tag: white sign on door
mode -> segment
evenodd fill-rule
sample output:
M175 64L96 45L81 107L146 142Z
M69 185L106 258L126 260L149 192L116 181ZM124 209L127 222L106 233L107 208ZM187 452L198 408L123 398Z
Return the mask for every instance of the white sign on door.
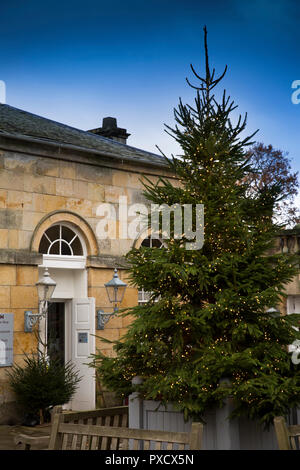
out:
M12 366L13 362L13 333L14 315L9 313L0 313L0 367Z

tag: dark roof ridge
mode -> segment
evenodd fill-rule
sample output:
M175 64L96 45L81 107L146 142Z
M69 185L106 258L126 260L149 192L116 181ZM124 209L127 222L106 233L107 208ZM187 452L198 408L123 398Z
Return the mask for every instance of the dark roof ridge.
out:
M110 152L115 151L118 153L123 154L136 160L140 158L141 160L149 158L155 163L162 165L166 165L165 158L152 152L143 150L84 130L73 127L15 107L7 104L0 103L0 133L6 132L35 138L38 137L46 140L72 144L88 148L100 150ZM5 110L19 116L24 116L24 122L19 123L9 115L5 122ZM55 129L60 130L62 135L55 135ZM42 125L43 129L38 130L38 125L39 121ZM48 134L45 125L49 124L49 130Z

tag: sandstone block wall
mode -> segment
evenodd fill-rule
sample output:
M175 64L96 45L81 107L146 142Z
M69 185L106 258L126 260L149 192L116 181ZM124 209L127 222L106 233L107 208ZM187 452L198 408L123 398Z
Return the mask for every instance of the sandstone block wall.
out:
M88 296L96 298L96 313L99 308L111 310L103 284L111 279L114 267L119 265L120 260L132 246L134 240L118 238L118 231L115 239L97 239L97 225L99 221L97 210L100 203L111 203L117 209L120 196L126 196L128 204L144 202L142 194L142 173L154 181L157 177L154 171L112 163L112 167L82 163L61 157L55 158L20 152L0 150L0 312L14 314L14 361L21 364L24 359L24 351L28 353L36 349L37 343L34 333L24 333L24 310L30 310L36 314L38 310L38 302L35 284L38 279L38 266L42 258L37 256L39 241L44 230L56 222L65 220L75 224L83 232L88 231L86 238L88 253L87 265L88 275ZM0 423L9 420L12 415L12 402L14 398L7 384L6 368L0 366ZM104 330L96 333L107 339L120 339L124 334L130 322L130 318L115 317L107 323ZM138 297L136 289L128 286L122 308L137 305ZM95 345L108 355L113 355L112 347L98 338ZM124 271L118 270L121 280L125 275ZM110 397L106 394L106 402L109 403ZM101 387L97 387L103 395Z

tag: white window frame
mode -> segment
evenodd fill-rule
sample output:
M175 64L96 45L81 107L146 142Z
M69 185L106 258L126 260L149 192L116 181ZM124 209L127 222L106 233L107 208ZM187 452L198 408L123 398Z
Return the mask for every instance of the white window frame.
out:
M71 269L85 269L86 265L86 257L84 256L74 256L52 255L47 255L43 254L43 263L42 267L54 268Z
M60 222L53 224L50 228L54 226L60 226L60 237L61 235L62 227L66 227L74 232L75 236L72 240L78 237L82 247L83 255L80 256L74 255L44 254L43 255L43 263L42 267L54 268L69 269L85 269L86 265L86 256L87 254L86 245L82 236L76 228L76 227L71 224L67 222ZM52 244L61 239L57 239L52 242L49 240ZM47 232L48 228L43 235ZM69 244L71 242L65 242ZM49 251L51 244L48 249ZM72 250L70 246L71 252Z
M50 244L48 248L48 252L43 254L47 256L65 257L74 258L79 258L79 256L71 254L72 255L67 255L55 254L53 255L49 254L49 251L54 244L58 242L60 242L59 252L61 249L62 242L63 242L68 245L71 252L73 254L73 250L71 245L75 238L78 238L80 242L82 248L83 256L86 256L86 246L84 241L81 235L76 228L72 224L65 222L59 222L54 224L47 228L44 233L42 237L45 236L48 240ZM71 241L70 243L62 238L62 228L65 227L71 230L75 235ZM52 241L48 236L46 232L51 228L56 226L60 227L59 228L59 238L56 239Z

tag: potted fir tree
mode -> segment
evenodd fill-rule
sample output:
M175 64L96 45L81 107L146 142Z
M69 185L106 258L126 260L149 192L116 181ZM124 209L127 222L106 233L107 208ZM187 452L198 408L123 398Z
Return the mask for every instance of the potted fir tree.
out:
M78 373L71 362L64 363L58 358L52 355L48 357L45 349L31 354L25 354L24 365L14 365L11 371L7 372L10 385L16 396L17 402L23 408L25 415L24 425L29 425L42 424L50 419L50 412L53 407L57 405L62 405L70 401L76 390L81 379Z

